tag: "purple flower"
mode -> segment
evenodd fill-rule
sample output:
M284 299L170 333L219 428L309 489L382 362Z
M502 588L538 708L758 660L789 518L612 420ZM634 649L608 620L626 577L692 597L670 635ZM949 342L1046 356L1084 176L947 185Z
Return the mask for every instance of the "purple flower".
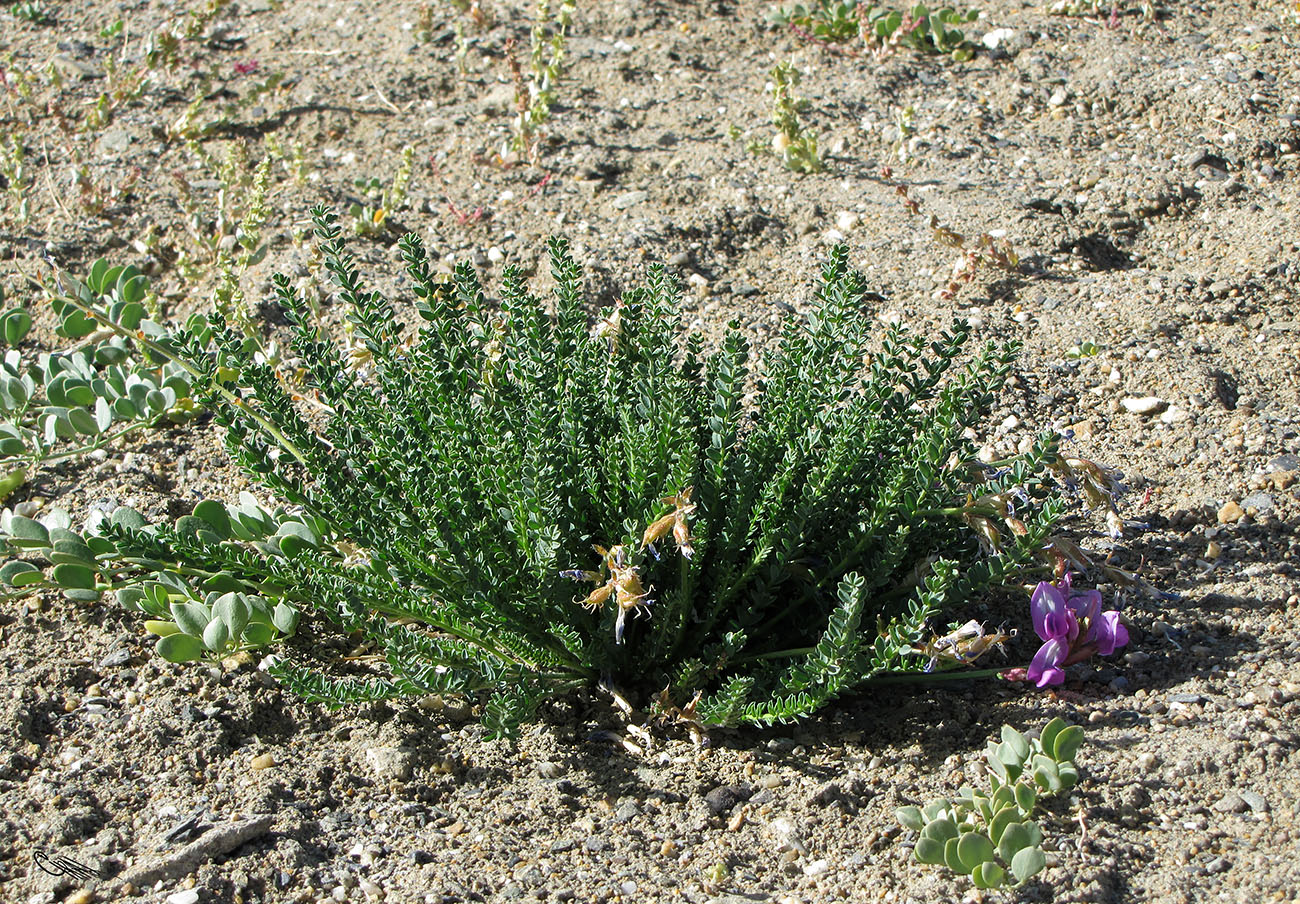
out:
M1073 591L1071 576L1067 573L1059 585L1040 581L1031 597L1031 611L1035 632L1044 642L1035 655L1025 675L1026 679L1035 682L1038 687L1061 684L1064 680L1064 667L1088 658L1095 653L1109 655L1129 643L1129 637L1117 611L1101 612L1102 596L1098 590Z
M1026 677L1040 687L1064 683L1063 667L1074 641L1079 633L1078 615L1066 595L1069 590L1069 583L1063 589L1048 582L1040 582L1031 596L1031 611L1035 632L1044 642L1032 660Z
M1052 639L1043 644L1032 660L1026 674L1027 680L1033 681L1039 687L1062 684L1064 680L1063 664L1069 651L1068 644L1059 639Z
M1101 655L1108 655L1128 644L1129 638L1127 630L1120 620L1120 612L1111 610L1101 614L1099 618L1091 622L1088 637L1088 642L1094 644Z

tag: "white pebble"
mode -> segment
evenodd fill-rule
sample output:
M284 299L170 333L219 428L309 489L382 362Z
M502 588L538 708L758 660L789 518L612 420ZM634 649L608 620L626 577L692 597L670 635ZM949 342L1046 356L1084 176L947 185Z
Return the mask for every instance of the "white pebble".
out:
M1161 412L1166 408L1168 403L1154 395L1144 397L1127 397L1121 400L1122 406L1130 413L1147 416Z
M1011 29L1007 28L997 28L991 30L984 35L981 42L990 50L997 50L1002 44L1015 36L1015 32Z

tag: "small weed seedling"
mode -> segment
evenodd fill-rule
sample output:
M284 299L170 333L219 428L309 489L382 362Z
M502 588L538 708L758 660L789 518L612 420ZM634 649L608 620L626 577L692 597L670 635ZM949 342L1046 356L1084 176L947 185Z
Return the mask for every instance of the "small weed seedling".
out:
M24 1L12 4L9 11L16 17L34 25L43 26L55 25L55 21L43 4L34 0L22 0Z
M550 118L552 106L557 98L556 85L561 75L567 51L567 39L577 0L561 0L553 13L551 0L538 0L530 36L530 75L526 77L514 51L513 39L507 41L506 54L515 90L516 111L515 136L510 146L502 155L502 160L510 160L524 154L535 165L540 145L539 128Z
M1038 738L1029 738L1009 726L1003 726L1000 743L988 742L989 789L985 792L965 785L955 800L937 799L923 807L907 806L895 811L901 825L919 833L914 849L914 858L923 864L944 865L956 872L969 875L977 888L990 889L1022 886L1047 865L1042 846L1043 832L1031 817L1042 800L1073 788L1079 779L1074 758L1083 740L1083 730L1055 717L1043 728Z
M5 182L5 192L8 199L5 209L5 219L16 228L22 228L29 221L31 212L30 195L32 184L25 162L25 155L21 137L12 133L7 140L0 144L0 174Z
M902 45L921 53L947 55L959 62L969 61L974 56L974 46L959 27L974 21L980 16L977 10L959 12L949 7L932 10L921 3L903 11L867 2L838 2L834 0L817 0L815 4L796 3L778 9L772 14L773 21L788 25L798 33L816 42L833 45L860 38L877 57L887 55Z
M792 171L805 174L819 172L824 168L818 154L816 135L804 127L799 120L799 113L809 107L808 101L795 95L794 90L800 82L800 73L793 63L789 61L777 64L771 71L771 80L767 88L773 98L772 121L778 131L772 141L772 150L779 154L785 166Z
M409 145L403 148L399 165L390 183L385 187L378 177L358 180L353 184L365 194L365 201L352 203L349 208L350 215L354 217L353 230L356 235L372 236L381 234L388 230L388 218L405 204L410 179L413 171L414 147Z

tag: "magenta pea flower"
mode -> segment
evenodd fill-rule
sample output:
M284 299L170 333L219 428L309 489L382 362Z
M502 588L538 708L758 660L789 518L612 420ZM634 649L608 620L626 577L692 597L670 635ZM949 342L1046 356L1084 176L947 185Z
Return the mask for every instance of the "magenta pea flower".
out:
M1064 683L1064 667L1089 658L1096 653L1109 655L1129 643L1129 637L1117 611L1101 612L1102 596L1098 590L1074 591L1068 572L1059 585L1040 581L1031 597L1031 613L1035 631L1044 642L1035 655L1024 675L1024 679L1032 681L1040 688Z

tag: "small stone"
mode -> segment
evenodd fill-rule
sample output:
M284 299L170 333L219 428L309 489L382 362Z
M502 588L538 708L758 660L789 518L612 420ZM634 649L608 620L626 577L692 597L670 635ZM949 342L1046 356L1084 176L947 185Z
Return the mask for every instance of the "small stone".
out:
M408 748L392 747L367 748L365 752L365 760L378 778L399 781L407 781L412 775L412 753Z
M169 895L166 900L168 904L197 904L200 897L198 890L194 889L187 889Z
M999 49L1002 45L1015 36L1015 31L1009 28L994 28L984 34L981 40L985 47L991 51Z
M859 218L857 213L850 211L839 211L836 216L836 228L843 233L847 233L853 229L858 224Z
M253 757L250 763L251 768L255 770L265 770L271 768L276 764L273 754L269 752Z
M1238 792L1239 796L1249 807L1254 813L1266 813L1270 811L1270 806L1266 799L1256 791L1250 790Z
M611 844L607 839L599 836L590 836L583 842L583 846L586 851L595 853L604 851L610 848Z
M782 787L784 783L784 779L780 776L775 774L771 774L764 777L761 781L762 787L769 789L774 789Z
M1211 561L1218 559L1222 554L1222 547L1217 541L1211 540L1207 545L1204 558Z
M807 849L800 837L792 820L787 817L778 817L769 823L768 830L775 842L778 851L791 851L798 855L807 855Z
M131 659L131 651L125 647L118 647L112 651L98 663L100 668L109 668L122 666L128 664Z
M830 865L828 861L824 859L819 859L808 863L804 866L803 871L804 875L810 877L815 877L823 875L830 871Z
M623 210L632 207L645 201L648 197L648 192L643 190L636 190L623 193L617 196L612 202L614 209Z
M1218 522L1222 524L1235 523L1245 517L1245 512L1239 503L1232 501L1228 501L1219 510L1217 516Z
M65 900L65 904L90 904L94 899L94 893L89 889L80 889Z
M540 777L544 779L558 779L563 775L565 770L560 764L549 761L544 761L537 764L537 770Z
M843 799L844 795L844 791L841 785L837 782L832 781L825 784L813 795L812 802L818 806L825 807Z
M704 799L710 810L715 816L730 812L740 801L749 799L752 793L749 788L737 785L716 787L705 795Z
M1253 509L1259 512L1270 512L1274 510L1275 506L1274 498L1270 494L1261 492L1255 492L1245 497L1240 503L1243 508L1247 510Z
M1121 400L1121 404L1128 412L1142 416L1148 416L1159 413L1165 410L1168 403L1154 395L1144 397L1127 397Z
M1186 421L1191 415L1184 409L1175 406L1168 409L1160 415L1160 419L1163 423L1172 425Z
M1229 792L1214 805L1214 809L1220 812L1237 814L1242 813L1250 809L1249 804L1245 801L1241 795L1236 792Z

